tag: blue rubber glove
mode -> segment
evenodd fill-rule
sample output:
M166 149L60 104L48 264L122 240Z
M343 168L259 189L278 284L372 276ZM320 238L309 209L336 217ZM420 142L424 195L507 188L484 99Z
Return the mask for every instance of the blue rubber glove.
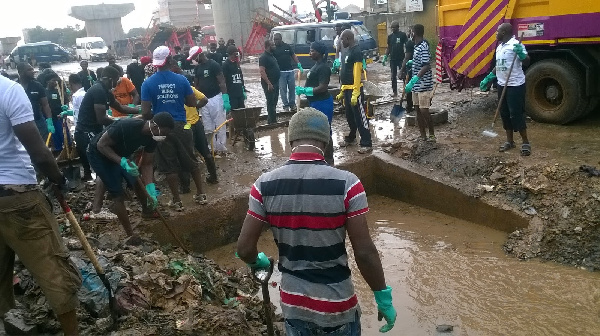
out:
M396 320L397 314L395 309L392 304L392 288L387 285L386 289L378 291L374 291L375 300L377 304L378 312L378 319L380 322L383 318L387 323L378 330L382 333L385 333L391 330L394 326Z
M269 268L270 266L270 262L268 258L264 252L260 252L257 256L256 260L255 262L251 264L247 264L250 268L257 269Z
M73 116L73 111L71 110L66 110L68 111L64 111L60 113L60 117L64 117L63 118L67 116Z
M385 55L383 56L382 65L385 66L388 59L388 55Z
M55 133L55 128L53 123L53 119L51 118L47 118L46 121L47 125L47 129L49 133Z
M406 92L411 92L414 86L420 79L417 75L414 75L408 83L406 84L405 89Z
M158 204L156 188L154 183L149 183L151 184L146 185L146 190L148 193L150 197L150 199L147 204L148 206L151 210L155 210L157 208Z
M525 49L523 45L520 43L518 43L513 46L513 50L517 55L521 61L525 60L527 56L526 52L525 54Z
M247 95L245 87L243 89L243 95L244 101L247 100Z
M406 66L407 67L411 67L413 66L413 62L414 61L411 60L407 61Z
M298 68L299 69L301 74L305 71L304 70L300 62L297 64Z
M138 177L140 174L138 168L136 164L132 162L130 164L127 159L128 158L122 157L121 159L120 166L129 174L134 177Z
M483 92L485 92L489 90L489 82L496 78L496 75L492 72L491 72L481 81L480 86L480 90Z
M230 110L232 109L231 107L229 94L223 94L223 105L226 112L232 111Z

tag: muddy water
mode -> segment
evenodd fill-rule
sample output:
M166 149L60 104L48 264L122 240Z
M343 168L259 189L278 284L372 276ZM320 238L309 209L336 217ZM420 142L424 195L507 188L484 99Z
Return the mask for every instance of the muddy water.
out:
M436 335L436 325L447 324L455 326L452 335L600 335L600 273L593 273L556 264L533 261L524 262L505 255L500 248L506 237L505 233L379 196L371 196L369 200L371 208L368 217L372 237L380 251L387 281L393 288L394 304L398 312L398 320L392 335ZM363 335L378 335L375 306L372 294L353 261L351 265L355 284L363 312ZM233 268L244 267L243 263L233 258L235 243L206 253L224 267ZM265 232L259 242L259 249L272 256L278 255L270 232ZM278 288L271 288L271 298L278 301ZM272 279L278 282L281 275L276 273ZM352 255L351 246L347 251Z

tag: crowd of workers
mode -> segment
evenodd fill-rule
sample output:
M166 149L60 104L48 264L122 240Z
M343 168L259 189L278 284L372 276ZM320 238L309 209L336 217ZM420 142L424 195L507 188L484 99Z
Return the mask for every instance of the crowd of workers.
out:
M228 112L245 106L246 94L240 63L240 49L221 40L204 52L198 45L173 52L166 46L156 47L151 58L135 56L124 72L111 56L108 66L92 71L83 60L80 73L69 75L69 90L58 75L49 68L42 69L36 81L33 67L27 63L18 64L19 83L0 77L0 192L0 316L15 306L11 283L15 255L30 270L45 293L66 335L77 335L77 290L81 283L80 275L68 258L55 219L44 196L36 186L42 176L63 191L66 181L53 156L74 141L83 167L85 181L97 176L92 213L101 215L105 192L113 202L113 211L127 234L127 244L140 244L140 239L132 228L125 203L124 182L134 190L141 205L143 217L155 218L158 202L154 171L164 174L172 198L167 205L179 211L185 209L179 194L190 192L190 179L195 183L194 201L201 205L208 203L195 150L203 157L208 171L205 182L218 183L213 151L223 156L227 151L224 123ZM264 253L257 253L257 243L264 223L269 224L279 247L279 269L282 273L281 300L287 335L360 335L360 311L350 276L344 238L348 234L359 270L373 291L380 315L387 322L380 330L385 333L393 328L396 317L390 286L386 284L380 259L369 234L366 220L367 198L360 180L352 173L334 168L331 134L334 100L329 91L332 70L328 64L328 46L321 41L311 44L310 56L315 62L302 86L295 86L294 70L304 71L291 47L276 33L274 39L265 41L265 51L258 61L270 124L277 121L275 108L280 95L285 110L297 111L296 96L305 95L311 108L298 111L289 122L288 135L292 153L287 164L260 177L251 187L248 212L238 240L238 256L254 269L268 267L271 262ZM383 63L390 62L393 94L398 95L397 77L406 79L404 90L411 96L423 140L436 141L429 113L432 85L429 45L425 39L423 25L414 25L408 35L399 31L399 24L394 21ZM336 99L343 103L350 131L340 146L350 146L360 137L360 153L371 153L372 145L361 77L365 66L363 55L352 31L339 25L336 29L334 72L339 70L341 90ZM524 47L510 36L513 27L504 23L498 28L497 69L482 82L481 89L486 90L491 80L497 76L499 85L510 88L501 114L508 141L499 149L506 150L514 147L512 132L519 131L523 138L522 155L530 153L522 110L524 76L517 70L515 78L506 78L507 65L515 56L519 58L518 69L529 60ZM69 136L64 119L73 115L75 126L74 138Z

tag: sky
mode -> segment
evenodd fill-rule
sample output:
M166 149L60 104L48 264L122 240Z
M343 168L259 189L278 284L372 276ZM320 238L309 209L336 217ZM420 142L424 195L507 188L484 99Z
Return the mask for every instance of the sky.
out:
M122 3L129 2L134 3L136 9L122 19L123 28L126 33L130 28L143 27L147 27L151 19L152 13L158 6L158 0L52 0L19 0L13 3L8 13L5 12L0 22L0 37L15 36L22 36L22 29L27 28L32 28L38 25L46 29L61 28L69 25L74 26L78 24L83 27L84 23L67 15L71 6L90 5L102 3ZM312 5L310 0L295 0L300 12L306 12L311 10ZM339 6L344 7L350 4L355 4L363 8L364 0L336 0ZM269 1L271 3L288 3L285 0ZM287 9L289 4L282 8ZM5 6L5 11L9 8Z

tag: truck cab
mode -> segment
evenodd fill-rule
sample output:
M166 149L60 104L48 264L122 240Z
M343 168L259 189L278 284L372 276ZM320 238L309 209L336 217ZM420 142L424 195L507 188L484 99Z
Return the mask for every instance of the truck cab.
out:
M108 56L108 48L104 40L100 37L86 37L82 38L76 38L76 48L77 58L79 61L84 60L88 60L93 62L107 60Z

